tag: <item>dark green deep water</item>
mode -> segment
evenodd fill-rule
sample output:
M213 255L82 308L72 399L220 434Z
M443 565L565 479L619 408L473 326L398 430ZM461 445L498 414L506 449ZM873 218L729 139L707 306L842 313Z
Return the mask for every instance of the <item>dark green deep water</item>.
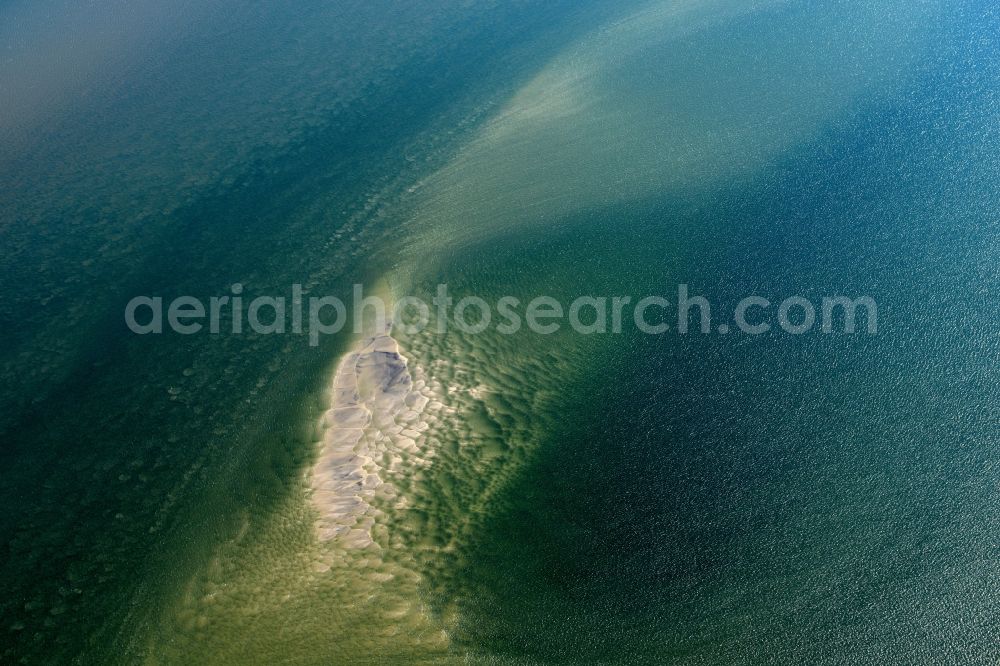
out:
M561 336L438 345L487 378L506 381L495 428L518 463L504 485L463 524L481 481L459 451L428 472L417 524L461 537L454 549L421 549L422 600L449 628L450 656L502 663L996 663L1000 641L999 373L1000 117L1000 25L987 3L952 3L900 38L916 55L873 64L864 39L832 49L848 72L899 70L773 150L738 152L751 166L693 181L670 182L651 155L629 147L629 132L656 132L658 119L626 114L622 132L499 150L487 197L450 200L449 163L479 186L476 155L463 161L462 147L515 93L576 40L632 8L553 2L493 6L315 3L289 9L261 3L235 16L220 2L165 37L139 34L165 56L125 49L96 68L81 107L65 82L34 108L22 97L5 129L0 165L1 495L0 662L129 663L192 660L171 610L220 545L267 522L293 493L313 457L312 430L332 363L350 340L333 337L317 350L295 337L133 337L120 321L124 303L137 293L215 295L242 281L250 293L284 293L293 282L312 283L316 293L346 293L353 282L371 282L422 256L412 278L418 290L442 280L470 293L562 296L670 293L682 281L726 313L744 295L869 294L880 305L878 335L620 335L578 340ZM793 2L699 27L598 81L615 101L635 99L702 118L708 107L731 101L707 83L732 91L737 101L775 94L763 84L800 67L797 49L852 33L823 32L825 16L892 27L897 6L863 12L847 1L824 8ZM506 161L527 155L552 179L616 182L618 163L624 185L565 206L545 203L541 223L490 207L538 196ZM295 663L393 663L403 654L350 652L365 641L345 635L341 645L304 645ZM0 33L16 49L4 74L14 92L33 66L14 27ZM568 137L600 129L604 101L567 117ZM250 635L262 664L293 660L276 637ZM428 202L403 196L409 186L444 167ZM408 221L413 208L430 210L446 238ZM740 105L713 121L739 123ZM212 642L212 623L189 650ZM793 128L798 110L783 107Z
M732 294L852 289L878 295L881 320L877 337L768 335L753 339L627 336L593 361L580 380L563 387L558 426L477 539L454 584L474 591L463 604L462 643L472 649L505 655L511 663L989 663L997 657L998 521L996 449L1000 424L997 389L996 286L996 176L984 174L988 149L951 128L925 136L968 90L932 75L913 84L926 105L920 112L890 104L859 112L748 186L715 192L711 205L653 201L617 210L594 210L557 235L516 241L502 260L476 267L502 279L511 255L558 266L553 273L571 281L599 279L611 293L656 293L657 284L681 276L720 304ZM571 242L582 254L560 264L559 257ZM609 233L622 241L616 252L603 245Z

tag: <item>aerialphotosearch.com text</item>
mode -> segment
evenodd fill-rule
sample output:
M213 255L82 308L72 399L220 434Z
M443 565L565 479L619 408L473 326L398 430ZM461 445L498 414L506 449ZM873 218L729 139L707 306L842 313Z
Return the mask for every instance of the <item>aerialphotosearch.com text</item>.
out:
M243 284L235 283L226 294L203 299L185 295L168 300L158 296L137 296L128 302L123 313L129 330L139 335L171 333L182 334L240 335L249 332L261 335L307 335L311 346L317 346L323 337L340 333L349 327L358 335L373 325L383 330L390 325L410 335L429 330L443 334L453 327L466 335L494 331L509 336L526 331L543 336L567 330L582 335L621 334L630 327L643 334L740 334L754 336L775 332L799 336L810 332L875 335L878 325L878 307L870 296L831 295L814 300L795 295L779 298L750 295L739 300L725 318L706 297L692 294L687 284L679 284L672 298L661 295L625 296L582 295L568 302L541 294L527 300L511 296L488 299L473 295L453 295L446 284L438 285L434 296L426 300L416 296L406 296L389 302L377 295L366 294L363 285L354 285L349 300L331 295L307 295L301 285L292 285L290 295L245 297Z

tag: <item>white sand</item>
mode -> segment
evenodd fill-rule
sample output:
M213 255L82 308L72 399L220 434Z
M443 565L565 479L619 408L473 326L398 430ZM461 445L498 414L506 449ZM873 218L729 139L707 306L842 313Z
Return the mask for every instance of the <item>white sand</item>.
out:
M381 497L396 506L405 505L405 500L387 480L389 471L423 467L429 461L430 453L421 446L422 435L430 426L422 417L432 397L424 381L414 382L406 359L387 329L382 332L363 339L354 350L342 359L334 376L330 409L324 415L322 448L312 474L313 501L321 516L318 527L321 540L337 540L346 548L364 548L373 545L372 529L380 513L372 502Z

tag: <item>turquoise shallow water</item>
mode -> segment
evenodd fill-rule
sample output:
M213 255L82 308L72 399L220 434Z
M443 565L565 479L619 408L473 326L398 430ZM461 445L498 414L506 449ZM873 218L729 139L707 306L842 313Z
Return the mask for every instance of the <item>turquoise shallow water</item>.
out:
M229 24L219 4L162 46L163 62L118 54L130 67L91 80L99 98L84 110L47 119L32 111L5 126L2 306L2 494L10 509L0 521L8 554L0 576L3 659L28 662L129 663L991 663L997 659L997 338L997 21L987 6L713 2L610 7L569 3L505 6L308 5L294 11L263 5ZM298 281L319 292L346 294L352 281L429 294L438 282L490 298L665 293L682 281L726 312L744 295L870 294L880 303L878 335L580 336L398 335L413 374L435 385L443 407L420 444L435 454L425 468L403 459L392 477L409 504L383 504L377 551L346 552L316 542L304 479L316 457L316 426L337 357L353 343L342 335L313 350L302 337L133 337L120 324L123 303L137 293L216 295L238 280L252 293L282 292ZM45 140L18 133L34 121Z
M289 493L314 454L312 432L324 382L347 338L329 338L322 349L310 349L305 338L136 338L123 326L123 305L137 293L214 295L240 280L250 293L284 292L297 281L322 293L349 293L349 284L374 278L394 258L377 250L394 237L393 229L375 223L391 194L431 166L450 138L507 89L531 60L528 44L543 54L565 40L587 15L562 9L437 6L413 10L399 3L372 10L364 3L310 4L289 8L263 4L246 14L219 3L198 15L176 5L185 28L174 35L153 15L138 36L155 54L114 46L83 82L89 99L58 78L45 92L53 99L5 125L3 161L2 384L3 495L10 508L0 521L7 552L2 575L3 659L95 663L144 661L160 650L149 648L160 628L171 626L171 609L219 546L268 518ZM32 33L18 34L13 26L46 24L43 11L74 17L65 5L40 6L35 15L22 3L3 8L34 19L6 24L5 42L16 54L3 74L13 89L30 87L40 65L20 66L33 44ZM119 34L123 26L99 12L90 23L62 25L72 50L76 35ZM523 57L506 63L501 56L516 43ZM60 71L59 52L44 67Z

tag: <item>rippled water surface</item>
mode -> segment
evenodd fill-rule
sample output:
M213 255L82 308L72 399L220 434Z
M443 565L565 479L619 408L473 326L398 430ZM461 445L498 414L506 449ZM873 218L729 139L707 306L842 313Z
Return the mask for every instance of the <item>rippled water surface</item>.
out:
M993 663L1000 643L997 343L1000 26L986 3L738 2L298 3L134 3L91 10L56 1L0 5L0 85L8 111L0 121L0 432L3 562L0 572L0 661L13 663ZM683 282L724 310L744 296L868 294L880 303L877 335L608 335L376 331L367 340L342 333L312 348L305 336L134 336L123 326L123 305L136 294L213 296L240 282L248 295L285 295L298 282L310 293L348 296L356 282L390 298L433 295L437 283L488 299L666 294Z

